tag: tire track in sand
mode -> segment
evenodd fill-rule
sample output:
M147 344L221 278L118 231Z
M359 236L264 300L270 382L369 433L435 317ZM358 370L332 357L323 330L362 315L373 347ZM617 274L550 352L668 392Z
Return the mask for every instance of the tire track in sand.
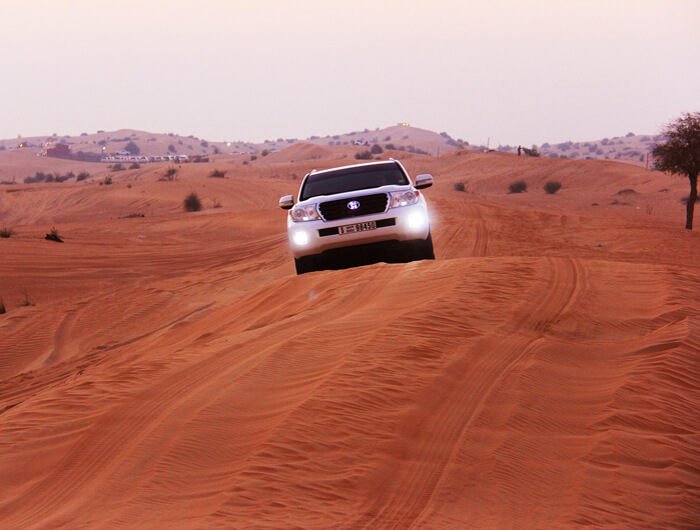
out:
M477 257L485 257L487 252L489 239L485 221L479 206L471 202L468 207L474 221L476 232L472 249L472 256Z
M442 256L448 259L468 256L473 257L483 257L487 255L489 239L487 227L479 205L471 202L459 201L456 206L452 204L445 205L451 212L444 226L447 239L439 242L438 249L442 251ZM465 238L473 238L471 250L467 255L462 251L468 247L464 243Z
M397 437L388 453L397 457L375 481L368 497L371 501L358 521L353 526L366 527L407 528L418 524L430 507L433 495L440 487L450 462L460 447L473 422L479 415L489 395L498 388L504 377L510 375L544 335L551 324L581 297L585 281L579 281L582 272L579 263L571 259L551 259L547 261L549 270L544 279L544 284L531 296L527 296L513 318L491 333L470 345L423 391L417 400L419 409L407 416L397 431Z

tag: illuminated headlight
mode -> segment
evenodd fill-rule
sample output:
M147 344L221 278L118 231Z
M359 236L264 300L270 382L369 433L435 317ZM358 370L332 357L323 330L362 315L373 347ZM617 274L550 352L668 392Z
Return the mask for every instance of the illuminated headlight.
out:
M396 208L416 204L418 201L418 192L410 190L408 191L396 192L390 193L391 201L390 208Z
M295 222L303 222L319 220L320 217L316 208L316 204L311 204L307 205L298 205L293 207L290 211L290 215L291 219Z
M409 229L417 231L424 229L426 227L428 222L427 217L423 212L418 211L416 212L412 212L407 218L406 222Z
M303 246L307 245L309 241L309 237L306 231L296 231L293 236L293 242L298 246Z

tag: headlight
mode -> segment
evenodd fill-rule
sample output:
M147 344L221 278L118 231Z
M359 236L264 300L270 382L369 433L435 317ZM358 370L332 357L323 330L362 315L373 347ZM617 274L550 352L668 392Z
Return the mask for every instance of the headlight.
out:
M417 211L410 214L407 219L407 225L410 230L415 231L420 231L425 229L428 224L428 220L425 214L421 211Z
M295 222L303 222L319 220L320 217L316 208L316 204L308 204L310 205L299 206L301 205L294 206L290 211L290 215L291 219Z
M298 246L305 246L309 243L309 238L308 234L304 231L298 231L294 233L293 238L293 242Z
M415 204L418 202L418 194L416 191L410 190L409 191L395 192L390 193L391 201L390 208L395 208Z

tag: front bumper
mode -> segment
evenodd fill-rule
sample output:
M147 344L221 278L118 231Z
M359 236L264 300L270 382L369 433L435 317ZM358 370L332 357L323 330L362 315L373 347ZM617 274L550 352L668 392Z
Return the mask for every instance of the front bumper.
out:
M357 245L361 245L386 241L406 241L419 239L426 240L430 233L430 223L426 202L423 200L413 205L390 209L381 213L332 221L315 221L296 223L288 218L287 222L289 243L292 253L295 258L317 254L328 250ZM371 222L377 225L377 229L340 234L338 228L343 226Z

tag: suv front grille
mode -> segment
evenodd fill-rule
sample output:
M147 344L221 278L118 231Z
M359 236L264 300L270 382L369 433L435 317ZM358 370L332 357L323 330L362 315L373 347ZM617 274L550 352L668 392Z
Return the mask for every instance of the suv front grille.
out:
M388 194L384 193L375 194L324 202L319 204L319 210L324 219L328 221L361 216L385 212L388 204ZM353 206L358 206L354 209L351 209ZM352 203L359 203L359 206Z

